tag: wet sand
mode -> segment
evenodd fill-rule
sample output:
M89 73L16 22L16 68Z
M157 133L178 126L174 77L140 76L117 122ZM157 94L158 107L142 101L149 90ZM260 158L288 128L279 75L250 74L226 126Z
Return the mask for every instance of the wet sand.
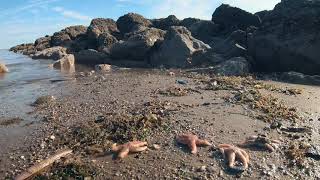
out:
M270 81L262 81L267 84L273 84L280 88L297 88L302 89L302 94L293 95L261 89L261 93L267 96L271 95L279 98L289 107L296 107L301 120L295 123L288 121L282 121L283 126L312 126L312 135L299 134L299 140L293 140L292 137L278 129L270 129L270 123L259 120L252 115L261 113L249 108L244 104L236 104L225 101L238 92L234 89L224 90L204 90L204 85L197 76L190 76L175 70L175 76L170 76L168 71L132 70L116 70L110 73L102 74L96 73L90 76L84 76L76 75L76 81L60 82L60 86L54 90L58 93L56 102L33 109L30 117L36 119L36 123L27 126L16 125L17 131L25 132L24 136L5 137L0 141L1 151L0 174L4 177L13 177L33 164L64 148L74 148L74 154L72 158L80 160L94 170L94 173L79 173L84 176L99 179L148 179L152 178L161 179L231 179L238 177L245 179L313 179L319 178L319 162L310 158L305 158L305 164L301 169L296 165L292 165L292 161L286 154L291 141L304 142L315 145L319 144L319 100L319 87L289 84ZM148 102L156 104L156 108L162 107L159 103L164 103L169 106L168 114L163 115L166 125L165 129L154 129L150 132L137 136L148 142L149 150L140 154L134 154L121 161L114 160L110 151L110 145L114 142L118 143L124 141L105 138L110 135L97 136L89 133L97 127L96 121L98 117L116 113L141 112ZM279 139L283 142L278 150L271 153L266 151L246 149L251 159L249 169L241 174L234 174L229 171L222 157L215 147L220 143L236 144L244 141L247 136L260 134L265 134L274 139ZM213 143L214 147L200 147L197 155L192 155L186 147L176 143L175 136L185 132L192 132ZM159 94L159 90L165 90L170 87L177 87L188 91L186 96L171 96ZM88 148L96 145L104 151L99 153L87 152ZM188 84L179 84L176 80L187 80ZM49 170L44 172L44 177L51 178ZM155 151L152 144L158 144L161 148ZM80 134L74 134L74 130L80 126ZM9 132L11 127L1 127ZM82 130L88 134L81 134Z

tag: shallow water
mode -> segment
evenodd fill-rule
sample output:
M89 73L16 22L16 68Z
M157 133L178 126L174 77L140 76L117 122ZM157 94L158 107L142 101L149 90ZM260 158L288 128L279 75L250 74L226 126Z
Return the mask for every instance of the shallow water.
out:
M30 118L26 114L32 110L32 108L30 105L36 98L42 95L57 95L62 93L58 91L60 83L52 83L51 80L59 80L73 76L73 72L62 72L48 67L54 61L48 60L33 60L26 56L19 54L14 53L7 50L0 50L0 62L6 64L10 72L0 76L0 117L20 117L26 120Z

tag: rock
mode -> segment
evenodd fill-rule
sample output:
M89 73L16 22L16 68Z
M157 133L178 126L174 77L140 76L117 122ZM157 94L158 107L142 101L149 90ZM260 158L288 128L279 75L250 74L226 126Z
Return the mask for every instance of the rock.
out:
M5 73L9 72L9 71L5 64L0 63L0 73Z
M151 55L150 60L151 65L158 66L162 65L172 67L186 67L190 65L192 60L192 56L195 52L203 50L210 49L210 46L206 44L199 40L198 40L191 36L191 32L184 27L180 26L172 26L168 31L163 41L156 45Z
M74 54L76 62L82 64L103 64L111 62L109 56L105 54L92 49L87 49L89 50L83 50L78 52Z
M165 36L165 32L162 30L154 28L147 28L146 30L138 32L133 35L132 35L127 39L124 41L120 41L112 45L110 49L110 54L112 58L117 59L123 59L134 60L143 61L147 57L149 52L151 48L155 43L155 42L159 40L163 40L164 36Z
M236 57L223 62L216 67L215 68L214 72L221 75L232 76L242 76L247 75L250 71L250 65L246 59L242 57Z
M153 27L164 30L168 30L171 26L180 26L180 21L177 17L173 15L170 15L166 18L156 19L152 20Z
M263 19L263 22L261 28L253 34L252 38L250 38L250 46L249 51L255 62L257 71L277 72L294 71L312 75L319 74L320 62L320 39L318 35L320 24L319 18L320 10L320 1L312 0L301 0L297 1L293 0L282 0L273 10L268 12Z
M216 65L227 60L223 55L219 54L214 50L216 49L209 49L205 51L200 51L193 54L192 61L192 65L195 66L202 66L206 67L214 65Z
M78 51L89 49L90 46L94 46L89 42L87 35L80 35L82 36L78 36L75 40L74 39L71 43L70 47L68 48L69 52L70 53L80 52Z
M186 18L184 19L180 22L180 26L183 26L189 29L192 25L203 20L195 18Z
M246 30L248 26L254 26L259 27L261 23L259 17L255 15L235 7L232 7L226 4L222 4L222 5L218 7L215 11L212 16L212 20L214 23L222 25L224 30L227 32L231 32L238 29L242 30Z
M316 160L320 160L320 147L318 146L316 146L312 145L312 146L308 148L306 152L306 156L312 158Z
M203 20L199 20L188 27L192 34L192 36L208 44L215 40L214 36L216 36L220 35L221 28L222 27L218 24L213 23L215 22Z
M111 65L109 64L99 64L95 66L95 71L100 72L107 72L111 71Z
M319 75L315 75L311 76L312 75L306 75L301 73L295 72L285 72L280 75L280 80L287 82L294 83L310 85L320 85L320 77Z
M146 27L150 27L152 23L151 24L150 20L146 19L142 16L138 14L134 13L129 13L125 15L120 17L117 21L117 26L120 31L123 35L127 33L136 31L141 29L142 28Z
M52 37L51 38L51 47L54 46L59 46L70 47L73 39L74 41L77 37L81 36L83 36L86 34L87 28L84 26L70 26L58 32L54 33Z
M74 67L75 63L75 58L73 54L69 54L67 55L55 62L54 61L53 67L59 69L69 69L73 67Z
M53 96L47 95L49 96L42 96L38 98L37 99L33 104L35 106L43 105L44 104L48 104L53 102L57 99Z
M72 40L76 39L77 37L85 35L87 32L87 27L85 26L79 25L77 26L71 26L64 29L63 31L65 31L69 36Z
M111 48L113 44L117 43L118 41L115 37L108 33L103 33L99 35L98 40L98 51L106 53L106 54L110 54L110 48Z
M15 46L11 48L10 47L10 51L12 51L16 53L21 53L25 55L31 55L35 53L36 51L36 50L33 43L28 43L30 44L22 44Z
M161 149L161 146L157 144L153 144L153 146L152 146L154 150L158 150Z
M55 47L45 49L42 51L38 52L33 56L31 57L34 59L47 59L58 60L64 57L67 53L67 49L63 47L57 46Z
M207 167L205 166L200 166L202 167L198 168L198 172L205 172Z
M39 38L35 41L34 45L37 51L41 51L47 48L50 48L51 37L50 36L47 36Z

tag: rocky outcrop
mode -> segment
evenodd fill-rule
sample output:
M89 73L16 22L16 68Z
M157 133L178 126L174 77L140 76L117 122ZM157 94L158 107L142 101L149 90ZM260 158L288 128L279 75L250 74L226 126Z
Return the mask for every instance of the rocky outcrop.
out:
M189 28L195 23L202 21L201 19L193 18L187 18L183 19L180 23L180 26L183 26Z
M164 30L168 30L171 26L180 26L180 21L176 16L172 15L171 15L166 18L156 19L150 21L152 21L153 27Z
M242 30L246 30L247 27L254 26L258 27L261 23L259 17L255 15L238 8L234 7L232 7L226 4L222 4L222 5L218 7L215 11L212 16L212 21L217 24L221 25L225 32L227 33L232 32L239 29Z
M129 13L125 15L120 17L117 21L117 26L120 31L122 35L132 32L142 30L147 27L149 27L152 25L151 21L138 14L134 13Z
M76 62L82 64L86 64L90 65L101 64L109 63L110 61L110 60L109 56L104 53L100 52L97 51L92 49L87 49L89 50L83 50L78 52L74 54Z
M82 35L84 36L86 34L87 28L84 26L70 26L58 32L54 33L52 37L51 38L51 47L56 46L70 47L72 43L72 40L74 40L78 37Z
M255 61L256 64L255 69L258 71L266 71L270 72L279 71L295 71L310 74L319 74L320 62L320 40L319 36L320 26L320 1L312 0L301 0L297 1L293 0L282 0L280 4L277 5L273 11L269 11L264 17L262 27L257 31L253 35L249 40L250 44L249 52Z
M98 51L103 52L107 54L110 54L110 48L111 48L113 44L117 43L118 41L115 37L110 34L106 32L107 33L103 33L99 35L97 42L98 47Z
M215 23L211 21L199 20L201 21L198 21L189 26L188 28L191 32L194 37L208 44L209 44L213 42L217 39L215 37L220 35L221 29L222 29L220 25ZM215 43L211 44L213 45Z
M47 59L58 60L62 58L67 55L67 49L63 47L59 46L55 46L57 47L48 48L43 50L36 53L31 57L34 59Z
M240 76L247 75L250 71L250 65L248 61L245 58L241 57L235 57L223 62L215 67L215 68L214 72L221 75L232 76Z
M0 73L5 73L9 72L9 71L5 64L0 63Z
M42 37L37 39L34 44L35 48L37 51L41 51L47 48L50 48L51 37L49 36L44 36L46 37Z
M12 51L16 53L20 53L26 55L33 55L36 51L36 50L33 43L28 43L30 44L23 44L15 46L11 48L10 47L10 51Z
M118 43L113 44L110 50L111 57L114 59L122 59L135 60L142 61L146 59L151 48L152 48L156 41L161 40L163 40L165 33L165 32L159 29L153 28L148 28L144 30L133 34L130 37L124 41L116 42Z
M75 60L74 55L70 54L68 54L66 55L60 59L55 62L54 61L53 67L59 69L72 69L70 68L74 67L75 63Z
M154 66L158 66L162 65L170 67L185 67L190 66L192 60L192 56L195 52L211 48L206 44L199 40L198 40L191 36L191 32L187 30L187 28L179 26L172 26L168 31L163 41L158 43L153 50L150 59L150 63Z

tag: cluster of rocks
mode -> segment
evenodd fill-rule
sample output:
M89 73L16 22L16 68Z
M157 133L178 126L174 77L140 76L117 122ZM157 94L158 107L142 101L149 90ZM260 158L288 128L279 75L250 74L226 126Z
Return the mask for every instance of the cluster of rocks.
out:
M166 18L149 20L138 14L130 13L120 17L117 21L101 18L93 19L89 27L81 26L72 26L55 33L51 36L47 36L37 39L35 43L18 45L9 50L22 53L37 59L71 59L69 54L73 54L76 63L91 64L112 64L121 66L148 67L174 67L181 68L214 66L217 73L231 75L235 74L240 75L253 71L296 71L309 74L317 74L320 66L320 52L316 50L320 48L320 38L318 34L320 25L320 2L315 0L283 0L271 11L264 11L252 14L238 8L223 4L214 11L211 21L192 18L180 20L172 14Z

